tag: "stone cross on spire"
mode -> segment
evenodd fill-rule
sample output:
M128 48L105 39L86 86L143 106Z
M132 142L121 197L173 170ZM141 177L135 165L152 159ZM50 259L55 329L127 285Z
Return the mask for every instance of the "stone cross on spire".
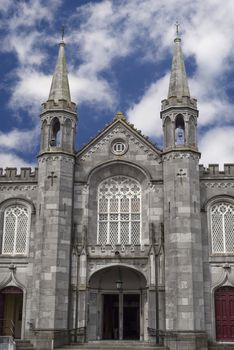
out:
M185 68L182 50L181 47L181 39L179 36L179 24L177 20L176 23L176 36L174 40L175 44L172 63L170 79L168 94L168 98L173 97L177 97L182 98L180 97L184 96L190 97L190 95L187 78Z
M179 37L179 27L180 25L177 19L175 24L176 28L176 37Z
M71 102L70 90L69 86L67 68L65 53L65 44L63 40L64 38L64 26L62 26L61 33L61 41L59 44L59 49L57 61L53 77L51 86L48 100L53 100L57 101L61 99L66 101Z
M62 42L64 40L64 36L65 28L63 24L61 27L61 36Z

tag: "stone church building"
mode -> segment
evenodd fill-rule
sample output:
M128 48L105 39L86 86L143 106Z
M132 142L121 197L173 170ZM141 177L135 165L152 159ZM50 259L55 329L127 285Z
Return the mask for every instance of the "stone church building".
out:
M162 123L164 138L163 150L157 147L118 112L110 123L92 140L80 150L75 149L77 114L76 104L71 101L63 41L59 45L58 58L48 98L43 104L40 116L41 124L41 138L37 169L22 168L19 173L13 168L0 169L0 229L1 233L0 278L0 330L2 335L10 335L13 329L15 337L30 340L35 349L50 349L74 342L84 342L123 341L149 343L166 346L171 350L208 350L213 344L234 343L234 164L226 164L222 172L217 165L210 165L207 170L199 163L200 155L197 143L197 126L198 116L197 101L190 95L181 47L181 39L177 36L174 41L174 49L168 95L162 102L161 118L155 114L155 123Z

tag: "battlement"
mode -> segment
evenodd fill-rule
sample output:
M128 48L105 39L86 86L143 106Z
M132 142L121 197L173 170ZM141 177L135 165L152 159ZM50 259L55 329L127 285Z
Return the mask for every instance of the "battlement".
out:
M173 107L190 107L194 109L197 109L197 99L185 96L184 96L180 98L176 97L173 96L168 99L165 99L161 101L161 111Z
M199 165L200 176L203 177L217 177L225 176L233 177L234 175L234 164L232 163L228 164L224 164L224 170L220 170L219 165L220 164L209 164L207 169L203 165Z
M42 114L47 111L50 110L66 110L70 112L76 113L77 110L76 105L74 102L70 102L66 100L61 99L57 101L51 100L49 100L41 105L42 108L41 111Z
M34 170L31 168L23 167L19 169L19 173L17 173L17 168L6 168L4 169L0 168L0 182L12 182L10 181L19 182L37 182L38 176L38 168L34 168L36 169Z

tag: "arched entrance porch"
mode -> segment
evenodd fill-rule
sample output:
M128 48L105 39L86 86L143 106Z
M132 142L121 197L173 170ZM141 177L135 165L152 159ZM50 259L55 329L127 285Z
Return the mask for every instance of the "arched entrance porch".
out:
M216 330L216 340L224 342L234 342L234 287L224 286L226 287L221 287L215 291L215 310Z
M23 292L20 288L12 286L7 287L0 290L0 335L8 335L12 336L12 335L16 338L21 338L22 315L23 299Z
M144 336L144 306L146 302L146 280L142 273L132 268L120 265L105 268L94 273L91 277L89 283L89 294L88 327L88 340L99 340L103 339L116 340L143 340Z

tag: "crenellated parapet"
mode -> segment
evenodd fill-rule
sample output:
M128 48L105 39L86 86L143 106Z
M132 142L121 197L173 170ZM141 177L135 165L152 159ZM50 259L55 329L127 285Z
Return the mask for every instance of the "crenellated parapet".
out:
M37 182L38 178L38 168L33 169L29 167L23 167L19 169L19 173L17 170L17 168L4 168L6 169L0 168L0 182Z
M219 178L224 177L234 177L234 164L232 163L227 163L229 164L224 164L224 169L220 171L219 164L209 164L207 168L202 165L199 165L200 177L203 178L215 177Z
M63 99L60 99L56 101L54 100L49 100L41 105L41 114L42 116L44 112L48 112L49 110L54 111L62 110L63 112L66 111L73 112L76 116L77 110L77 108L75 103L73 102L67 101Z
M186 106L186 108L191 107L189 108L196 109L197 109L197 99L189 97L190 96L184 96L180 97L174 96L167 99L162 100L161 103L161 110L163 111L170 108L176 107L180 107Z

